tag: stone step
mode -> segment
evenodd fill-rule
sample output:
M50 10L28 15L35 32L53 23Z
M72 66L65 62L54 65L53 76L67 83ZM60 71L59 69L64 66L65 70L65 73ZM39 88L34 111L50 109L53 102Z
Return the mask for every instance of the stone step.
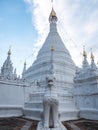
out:
M43 109L43 105L42 102L27 102L29 103L25 103L25 108L39 108Z
M29 118L37 120L41 120L43 113L43 109L36 108L36 109L29 108L25 108L24 111L24 115L25 117L29 117ZM80 111L73 109L75 110L64 110L66 111L62 110L64 111L59 111L59 115L60 121L71 120L78 119L78 112Z
M26 102L25 104L25 108L39 108L43 109L43 105L42 101L37 102L39 101L35 102L32 101L33 102L29 101L31 102ZM60 109L64 108L65 109L76 109L76 108L74 104L70 103L61 102L59 105L60 105Z
M29 118L35 120L41 120L42 116L43 110L39 109L29 109L25 108L23 111L24 116L25 118Z
M44 109L36 108L24 108L25 111L33 111L40 112L38 111L42 112L43 110Z
M60 105L60 108L69 109L76 109L75 105L73 104L75 103L70 102L72 103L69 102L65 103L67 102L62 102L58 105Z
M61 111L60 112L59 116L61 121L72 120L78 119L79 118L78 114L79 116L79 111L76 109L71 110L73 109L69 110L71 109L67 110L63 111L65 110Z

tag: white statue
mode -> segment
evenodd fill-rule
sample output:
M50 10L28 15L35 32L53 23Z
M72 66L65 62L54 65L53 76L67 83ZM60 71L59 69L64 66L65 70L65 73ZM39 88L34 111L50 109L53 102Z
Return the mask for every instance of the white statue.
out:
M55 78L53 76L49 76L46 78L47 84L46 91L44 97L43 103L44 109L44 128L49 128L49 126L55 128L59 126L58 123L58 109L59 103L57 94L55 90L55 85L54 81L55 83Z

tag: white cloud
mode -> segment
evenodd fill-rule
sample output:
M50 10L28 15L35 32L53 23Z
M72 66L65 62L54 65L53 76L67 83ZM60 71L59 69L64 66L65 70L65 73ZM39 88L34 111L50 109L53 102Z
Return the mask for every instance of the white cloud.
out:
M85 25L85 32L88 34L93 34L95 31L96 33L96 31L98 27L97 28L98 25L95 23L96 24L92 23L90 24Z
M92 0L87 1L83 0L82 1L78 0L57 0L59 1L54 1L53 5L58 17L58 30L64 42L66 47L67 47L71 54L73 59L77 65L80 65L82 58L81 53L83 45L85 44L87 48L91 48L93 45L93 52L96 48L96 44L95 47L91 41L93 41L95 37L95 34L98 33L98 10L98 1L96 0L92 1ZM48 32L49 32L49 24L48 20L49 14L51 10L51 1L49 0L25 0L30 6L30 11L31 9L33 23L35 24L35 27L39 35L39 36L35 45L34 44L36 53L37 52L41 46L43 44ZM88 49L87 49L88 53L90 49ZM97 56L97 51L95 53ZM98 40L98 38L95 39ZM98 45L97 46L98 48Z
M92 35L97 32L98 32L97 29L98 31L98 10L94 10L87 22L84 27L84 32L85 30L86 34L91 34Z

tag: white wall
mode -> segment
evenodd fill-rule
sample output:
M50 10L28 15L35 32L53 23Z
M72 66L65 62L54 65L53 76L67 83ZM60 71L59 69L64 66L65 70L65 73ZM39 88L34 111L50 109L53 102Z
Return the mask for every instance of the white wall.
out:
M75 94L76 103L78 107L80 112L79 113L80 118L84 118L98 120L98 86L97 88L98 84L98 79L94 78L89 78L91 79L87 79L83 81L84 80L81 80L76 83L75 84L74 94Z
M0 117L13 116L17 116L22 115L22 109L24 106L24 91L25 87L24 89L23 85L17 85L17 83L8 82L0 81Z

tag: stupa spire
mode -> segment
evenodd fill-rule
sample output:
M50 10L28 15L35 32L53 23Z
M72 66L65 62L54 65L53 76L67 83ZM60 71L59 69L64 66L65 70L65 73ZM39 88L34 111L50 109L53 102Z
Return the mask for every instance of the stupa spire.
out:
M50 25L50 32L55 33L53 32L57 32L57 24L56 23L58 19L57 18L55 10L54 12L53 4L53 0L51 1L52 3L52 9L50 13L49 19Z
M7 56L8 54L7 59L10 60L11 52L11 46L10 46L8 51L7 54Z
M83 68L84 69L90 68L89 67L89 65L87 59L87 54L85 50L85 46L83 46L83 58L84 56L83 62L83 66L82 64Z
M23 74L26 70L26 62L25 60L24 65Z
M83 46L83 57L86 58L87 58L87 54L85 50L85 46Z
M53 8L53 0L51 0L52 6Z
M91 49L91 60L94 60L94 56L92 51L92 47Z
M96 65L94 61L94 56L91 48L91 68L94 72L97 68Z
M53 22L57 22L57 18L56 13L54 10L53 5L53 0L51 0L52 4L52 9L49 17L49 21L50 23Z
M24 74L26 71L26 60L24 63L24 66L22 74L22 78L24 78Z
M11 54L11 47L10 45L7 55L8 54L9 57Z
M11 48L9 48L8 55L11 55Z
M6 54L8 54L7 58L3 64L3 66L1 68L1 75L6 78L11 79L13 75L13 68L12 63L10 58L11 52L11 48L9 48L8 53Z

